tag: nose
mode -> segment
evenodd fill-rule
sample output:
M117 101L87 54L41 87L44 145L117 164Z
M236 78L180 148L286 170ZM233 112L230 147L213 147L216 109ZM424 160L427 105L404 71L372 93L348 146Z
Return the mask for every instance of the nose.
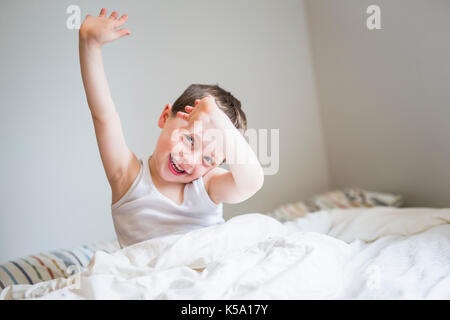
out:
M191 174L194 170L197 165L202 164L201 159L201 152L189 150L183 149L185 150L180 151L175 155L177 163L181 165L185 171Z

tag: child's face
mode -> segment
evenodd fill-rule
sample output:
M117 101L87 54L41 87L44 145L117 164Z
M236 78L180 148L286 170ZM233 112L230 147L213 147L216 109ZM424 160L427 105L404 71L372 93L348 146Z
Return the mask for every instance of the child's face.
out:
M165 108L159 120L158 126L162 128L153 157L155 161L159 176L166 181L188 183L204 175L212 169L221 164L224 159L223 146L219 146L219 144L212 140L202 142L199 136L205 133L196 129L186 121L176 116L171 116L171 107L169 103ZM179 169L183 169L181 173Z

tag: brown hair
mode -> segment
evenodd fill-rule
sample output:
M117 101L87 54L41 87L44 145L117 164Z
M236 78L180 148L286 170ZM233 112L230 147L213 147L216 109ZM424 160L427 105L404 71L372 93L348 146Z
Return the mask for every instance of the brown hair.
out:
M221 88L217 85L191 84L177 99L172 106L172 116L176 116L177 112L181 111L185 112L185 105L195 106L195 99L201 99L209 95L213 96L218 106L230 119L236 128L243 134L247 129L247 122L245 113L242 110L240 101L234 97L231 93Z

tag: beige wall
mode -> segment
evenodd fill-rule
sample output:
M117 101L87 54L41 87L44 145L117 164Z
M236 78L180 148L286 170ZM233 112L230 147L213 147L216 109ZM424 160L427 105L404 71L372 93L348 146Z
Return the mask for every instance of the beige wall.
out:
M307 4L315 67L330 170L331 187L357 186L370 189L397 192L404 195L408 206L450 207L450 92L449 88L450 80L450 1L444 0L423 1L413 0L380 0L376 1L358 0L335 1L329 0L310 0ZM381 7L381 30L369 31L366 27L366 7L375 3Z

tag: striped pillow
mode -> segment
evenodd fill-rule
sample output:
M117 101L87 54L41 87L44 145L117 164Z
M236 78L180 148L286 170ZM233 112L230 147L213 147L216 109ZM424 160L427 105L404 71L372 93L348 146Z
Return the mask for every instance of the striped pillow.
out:
M294 203L289 203L281 206L267 214L282 222L292 220L303 216L309 213L329 209L345 209L359 207L389 206L400 207L403 202L402 196L388 193L374 192L356 188L347 188L340 190L332 191L312 197L311 199Z
M62 277L66 278L71 275L74 271L80 270L88 265L94 253L99 250L112 253L121 248L116 240L98 243L93 245L83 245L73 250L65 249L60 249L48 252L29 255L0 265L0 291L8 286L16 284L33 284Z

